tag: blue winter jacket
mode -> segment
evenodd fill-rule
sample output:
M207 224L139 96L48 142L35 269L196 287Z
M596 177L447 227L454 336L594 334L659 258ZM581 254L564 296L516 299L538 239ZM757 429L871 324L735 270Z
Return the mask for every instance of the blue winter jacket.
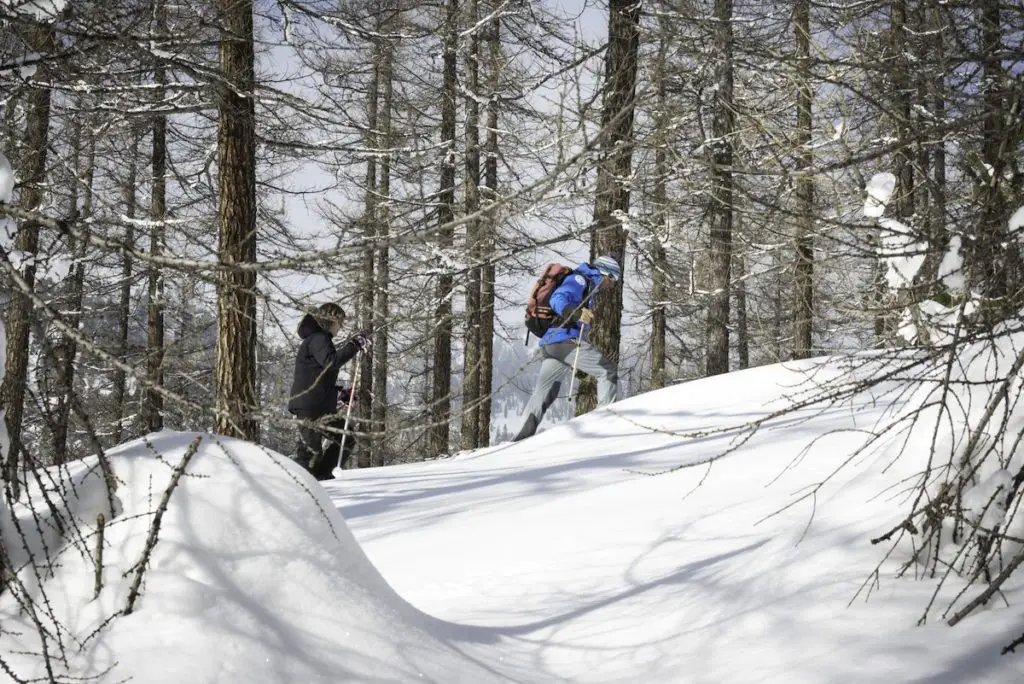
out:
M592 307L594 298L603 276L599 271L584 262L574 269L573 273L567 276L549 297L549 305L561 317L569 316L581 309ZM560 327L552 326L541 339L538 344L542 346L576 339L580 334L582 326L578 320ZM587 303L580 307L586 295ZM587 293L589 282L589 296Z

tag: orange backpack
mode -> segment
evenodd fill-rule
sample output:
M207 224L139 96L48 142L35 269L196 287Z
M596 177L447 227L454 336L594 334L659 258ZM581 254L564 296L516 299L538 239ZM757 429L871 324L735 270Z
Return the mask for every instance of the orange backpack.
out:
M534 285L527 301L525 323L528 331L527 341L530 333L541 338L547 331L559 318L558 314L550 307L549 300L552 293L563 282L564 278L573 272L573 268L557 263L549 263L543 270Z

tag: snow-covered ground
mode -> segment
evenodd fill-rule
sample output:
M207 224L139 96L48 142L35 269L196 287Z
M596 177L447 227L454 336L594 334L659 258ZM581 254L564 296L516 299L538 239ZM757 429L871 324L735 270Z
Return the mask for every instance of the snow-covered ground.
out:
M206 435L171 498L134 612L97 627L123 607L160 495L194 435L162 432L110 454L119 479L117 517L107 523L102 591L93 601L95 517L107 507L102 480L93 460L66 470L84 544L66 549L43 582L49 608L66 628L62 641L73 676L108 672L101 681L295 683L332 682L644 682L657 683L788 682L1007 682L1024 680L1024 655L998 654L1021 631L1019 582L985 609L950 629L940 613L961 586L949 580L923 626L916 626L936 588L936 580L895 579L906 551L869 542L901 521L914 480L928 458L927 437L888 441L850 458L876 427L905 409L914 396L891 382L852 400L771 416L816 383L838 376L844 364L810 362L731 373L634 397L542 432L532 439L423 463L343 473L322 487L283 457L243 442ZM35 628L7 594L0 596L0 658L24 679L46 676ZM39 597L36 578L24 571L27 589ZM754 434L740 426L766 418Z

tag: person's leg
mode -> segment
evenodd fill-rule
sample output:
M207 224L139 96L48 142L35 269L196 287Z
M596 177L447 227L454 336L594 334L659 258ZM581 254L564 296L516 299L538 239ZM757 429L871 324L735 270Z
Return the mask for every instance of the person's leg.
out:
M313 472L314 476L319 480L333 479L333 470L338 464L342 435L340 431L344 429L345 424L344 417L332 419L323 424L325 429L323 435L327 442L322 454ZM346 441L352 438L348 437Z
M299 463L308 470L313 458L320 453L322 446L322 434L317 428L312 425L312 419L307 416L299 415L295 417L310 423L299 426L298 439L296 446L296 452L294 460Z
M597 406L603 406L616 401L618 394L617 366L610 361L595 347L584 340L580 348L577 369L595 378L597 382Z
M340 468L345 469L351 460L356 446L356 438L352 435L348 435L344 444L344 448L341 454L341 459L339 465Z
M575 344L569 341L541 347L540 352L543 356L537 383L524 411L522 426L518 434L514 437L513 441L519 441L535 434L544 414L557 397L561 387L563 377L567 370L571 369L571 362L567 364L564 358L567 348L570 353L575 353Z

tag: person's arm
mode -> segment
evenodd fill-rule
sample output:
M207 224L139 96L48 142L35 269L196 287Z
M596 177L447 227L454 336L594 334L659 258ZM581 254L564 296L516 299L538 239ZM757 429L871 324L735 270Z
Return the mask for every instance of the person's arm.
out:
M575 273L566 277L562 283L551 296L549 302L552 309L563 319L570 316L580 308L587 290L587 280L585 276Z
M341 351L337 350L330 337L325 334L316 334L310 339L309 350L311 355L313 356L320 368L324 369L334 366L339 368L355 354L354 350L346 356L348 344Z
M354 338L349 338L337 352L336 356L337 360L337 364L339 368L353 358L359 352L361 348L356 339Z

